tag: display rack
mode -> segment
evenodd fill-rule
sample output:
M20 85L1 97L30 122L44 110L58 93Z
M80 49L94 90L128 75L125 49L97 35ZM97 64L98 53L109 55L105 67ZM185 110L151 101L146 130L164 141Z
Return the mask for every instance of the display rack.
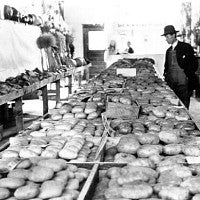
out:
M22 99L23 101L23 96L33 92L37 90L41 90L42 92L43 108L43 115L45 115L48 111L48 92L47 85L53 83L57 84L56 85L55 95L56 97L56 102L60 102L60 83L61 79L66 78L68 79L68 84L67 86L68 90L68 94L72 94L72 80L73 82L72 76L77 75L78 75L78 82L79 86L81 85L82 77L83 77L83 73L86 73L86 80L90 79L89 78L89 71L88 69L90 65L86 65L74 69L70 69L67 71L62 73L54 74L49 77L42 80L34 83L29 86L23 88L9 93L0 97L0 106L6 104L11 101L14 101L15 106L14 109L15 117L17 132L18 132L24 129L23 116L23 111L22 106L23 104Z
M48 97L47 93L48 93L47 89L47 85L50 83L56 83L56 101L59 101L60 97L60 79L66 77L68 77L70 80L71 72L67 72L62 74L52 75L52 76L32 84L31 85L18 90L7 94L0 97L0 105L6 104L7 103L11 101L14 101L15 103L15 109L14 107L16 125L17 131L18 132L22 130L23 130L24 126L23 121L23 113L22 104L23 106L22 100L24 95L31 93L37 90L41 89L42 93L43 103L43 114L45 115L48 111ZM69 84L70 85L68 88L72 87L70 81Z
M106 160L106 156L108 148L106 147L114 147L119 143L120 139L125 135L123 134L117 136L117 134L113 134L113 138L108 135L108 130L106 129L110 128L106 126L110 125L106 122L103 124L105 125L103 134L97 137L93 137L93 134L83 133L84 131L80 129L78 131L77 126L76 129L72 126L73 128L70 128L69 127L65 129L67 134L69 134L68 136L69 136L65 142L63 148L60 150L63 150L65 145L72 139L74 133L75 136L76 134L75 130L77 130L77 136L79 137L75 138L81 137L82 132L87 143L92 142L94 146L98 146L95 151L94 157L93 157L92 161L86 162L88 161L77 160L72 158L72 159L58 155L59 159L61 158L70 163L67 164L72 164L78 167L85 168L89 170L87 177L79 189L78 197L75 199L82 200L87 200L98 199L93 197L95 197L95 192L100 190L102 192L101 196L104 197L105 192L107 188L106 187L111 187L111 184L109 185L104 185L105 187L99 187L98 183L99 184L102 180L106 183L106 180L104 175L106 174L107 170L112 168L113 166L116 171L116 167L118 168L122 168L126 166L132 162L128 162L122 161L118 162L114 161L114 156L117 154L112 151L112 155L109 156L113 157L113 162L111 158L110 158ZM133 179L128 179L127 184L128 182L127 186L125 181L117 188L122 188L124 184L124 188L132 187L133 180L135 183L139 183L137 179L138 179L135 175L136 173L141 174L145 173L145 176L141 176L141 180L151 188L152 188L152 194L146 195L145 199L149 198L155 198L159 199L160 198L158 192L153 192L153 188L157 183L160 184L158 178L161 177L161 171L159 171L159 166L165 167L164 163L168 164L169 162L170 161L170 167L174 165L173 169L177 168L175 170L173 175L171 176L179 176L177 175L175 173L176 171L180 176L184 176L184 178L182 178L182 182L186 180L187 180L187 178L192 178L196 179L198 176L197 170L193 168L193 169L195 173L192 174L192 173L185 177L185 175L181 175L177 171L180 169L180 172L185 172L187 168L189 173L190 171L193 166L189 166L189 162L185 160L183 160L183 156L185 156L184 158L188 159L187 152L182 151L181 153L176 152L174 153L169 153L162 151L156 153L155 155L159 156L159 155L163 156L161 161L168 161L166 162L160 163L164 165L158 165L159 160L146 160L150 158L152 151L146 149L145 155L144 152L144 148L143 150L143 154L139 155L138 152L130 152L130 154L136 155L135 156L132 165L130 165L132 170L133 169L136 171L124 171L128 169L126 167L123 171L126 176L125 172L127 172L127 177L132 175ZM168 102L163 101L164 103L162 108L164 108L169 105L170 109L172 105L172 112L174 112L175 114L176 109L184 109L187 115L182 116L182 120L180 114L179 119L176 118L171 115L172 117L175 121L171 121L170 123L174 123L175 127L174 129L175 132L171 132L171 135L167 136L167 131L173 130L169 127L167 130L166 124L160 124L160 122L164 122L165 117L167 117L167 115L162 117L159 112L159 115L155 115L155 113L149 113L151 112L147 111L140 114L142 115L149 116L149 121L147 121L149 124L156 120L159 122L153 125L160 125L159 126L159 127L164 129L156 130L155 128L155 132L149 132L154 130L147 127L149 126L145 126L146 130L147 128L149 129L145 131L142 131L141 126L138 126L138 128L140 136L150 134L149 135L157 134L159 138L159 142L155 141L154 145L150 140L146 142L142 142L141 143L138 138L138 142L140 142L140 147L139 146L137 150L144 147L149 145L149 146L153 147L155 145L155 147L165 147L170 144L174 145L177 144L185 147L188 145L189 147L192 145L196 146L198 149L198 141L199 131L198 127L194 127L193 120L190 115L190 114L183 105L169 104L165 104ZM30 135L31 132L35 132L35 128L34 130L29 127L22 132L18 136L18 141L20 141L20 139L25 139L22 145L22 149L20 151L26 149L27 149L31 146L31 142L34 137L38 137L38 135ZM42 135L42 140L46 137L48 137L48 141L49 143L39 143L38 147L39 146L41 145L43 153L51 144L50 144L49 140L55 142L58 137L56 136L61 136L63 139L64 133L58 133L58 135L54 135L54 136L50 138L51 135L46 134L46 136ZM59 82L62 77L71 77L75 74L73 73L77 70L73 70L72 74L67 74L64 76L65 74L60 74L55 77L51 79L51 83L56 82L59 91ZM176 140L170 140L170 138L163 139L163 135L159 136L160 131L166 131L165 133L167 137L169 137L173 135L178 136L180 140L174 141ZM134 192L133 196L135 197L131 198L126 198L128 199L144 199L143 194L145 190L141 191L142 195L141 194L142 197L138 198L134 196L136 193L136 196L139 192L133 188L132 188ZM152 106L148 108L152 109L151 111L153 112L153 107L157 108L161 108L161 104L157 104L149 101L148 105ZM165 92L167 91L161 89L168 89L167 86L162 83L164 88L157 86L157 90L162 91L160 94L169 94ZM199 156L195 155L197 153L193 153L194 157L190 156L190 160L192 157L193 165L195 161L199 163ZM179 199L176 196L175 192L168 190L169 196L175 194L175 198L167 198L170 199ZM147 125L147 123L143 122L144 118L140 118L141 121L137 121L135 125L140 124ZM125 134L126 135L128 135L128 138L132 133L135 137L131 138L135 140L137 136L139 136L136 132L133 131L133 132L129 134ZM153 177L152 173L155 173L155 178L154 176L153 182L149 182L150 178L152 178ZM177 126L178 124L180 125L184 122L190 123L189 124L185 124L185 128L184 126ZM47 83L43 85L41 82L41 87L38 86L40 89L47 86L45 85L49 82L45 82ZM109 102L111 99L107 98L103 99L103 98L100 100ZM175 189L179 188L182 189L182 186L176 185L175 184ZM148 175L149 171L146 170L150 170L151 174L149 174L149 178L147 180L146 178ZM124 142L124 146L128 144L128 140ZM19 151L18 153L17 151L18 156L20 156L20 160L22 158ZM38 153L38 157L42 157L42 153ZM89 127L89 126L82 124L81 125L85 127L83 128ZM130 142L132 146L138 146L131 142ZM38 129L39 136L41 136L42 132L41 133ZM175 96L164 96L169 98L172 97L172 98ZM155 97L160 96L159 95L158 91ZM172 160L166 160L171 156ZM190 196L191 198L181 198L184 199L191 199L192 197ZM154 114L156 118L151 118ZM182 132L177 132L178 128ZM73 130L70 135L68 131L70 131ZM139 162L134 162L137 158ZM27 146L26 141L30 142ZM45 94L48 92L45 88ZM67 124L65 120L63 125ZM126 155L129 154L126 149ZM192 193L189 195L193 195L195 196L196 195ZM80 76L79 72L80 68L77 72ZM103 79L108 83L107 79ZM74 101L73 97L71 100L72 100L74 104ZM82 102L76 101L78 102L76 103L84 103ZM10 144L12 144L12 140L10 140ZM13 148L9 148L7 152ZM97 85L100 82L96 81ZM55 131L56 130L51 129L51 131ZM8 141L7 146L9 146L9 142ZM111 181L112 177L108 179ZM192 185L189 187L191 188L194 186ZM114 197L111 199L118 199L116 198L118 197L114 198ZM89 88L92 89L93 85ZM79 128L81 128L80 124L79 123ZM152 84L152 81L148 83ZM100 90L100 91L102 95L102 90ZM59 92L57 92L57 95L59 95ZM86 121L86 118L84 118L84 121ZM76 146L76 143L74 143L74 146ZM190 150L189 154L192 154ZM66 182L70 182L68 180L68 178ZM116 194L114 192L113 197ZM57 198L61 198L63 196L61 196ZM110 74L108 76L110 79ZM159 102L160 101L159 97L158 98ZM95 100L91 98L90 100ZM108 119L103 119L104 121ZM196 140L193 141L192 138ZM10 167L10 162L8 164ZM77 105L74 105L73 108ZM45 122L45 119L42 121ZM171 167L169 170L172 170ZM100 199L104 199L102 198L97 198ZM128 87L128 83L127 81L127 85ZM122 94L126 94L125 92ZM109 95L111 94L107 94L105 95ZM147 96L145 96L146 100ZM69 128L70 130L66 130ZM145 177L144 179L143 181L143 177ZM113 182L109 182L109 183L113 183ZM168 180L167 178L166 183ZM158 79L155 80L158 81ZM105 86L108 87L108 85ZM104 117L105 118L103 115L102 118ZM134 130L137 131L137 129ZM120 153L120 151L117 152ZM140 68L141 70L141 65ZM142 90L145 91L147 90ZM18 97L19 98L22 96ZM56 107L54 110L55 111ZM194 131L193 133L191 132ZM32 145L34 144L33 142ZM84 150L83 146L82 147ZM178 157L173 157L176 156ZM165 169L168 170L167 168ZM116 191L118 190L113 190Z

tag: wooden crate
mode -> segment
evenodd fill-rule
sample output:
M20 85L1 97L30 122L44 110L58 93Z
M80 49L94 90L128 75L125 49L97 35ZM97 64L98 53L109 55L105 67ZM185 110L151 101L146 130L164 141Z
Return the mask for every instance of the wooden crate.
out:
M108 102L107 105L106 109L106 113L105 114L107 118L115 118L128 119L133 120L138 118L139 112L139 108L140 110L139 106L129 105L120 103Z
M92 169L89 176L88 177L85 183L77 200L92 200L92 199L94 195L97 184L99 183L99 179L100 173L105 172L105 170L106 170L112 167L123 167L127 165L125 164L107 163L102 163L98 164L95 164Z
M79 187L78 191L80 191L78 199L79 200L87 199L86 196L88 195L88 191L91 186L91 183L93 179L95 173L96 173L98 166L98 164L90 163L68 163L77 166L79 168L84 168L90 170L89 174L86 180L81 183ZM8 177L7 176L8 172L14 170L19 163L26 159L18 159L11 161L8 162L8 166L7 170L6 168L3 169L2 167L0 170L0 175L1 173L4 178ZM12 192L14 192L13 190Z

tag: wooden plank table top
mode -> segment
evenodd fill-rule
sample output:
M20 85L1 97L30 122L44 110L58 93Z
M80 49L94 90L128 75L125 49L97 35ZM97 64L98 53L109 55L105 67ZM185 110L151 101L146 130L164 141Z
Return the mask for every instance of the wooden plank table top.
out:
M67 72L66 72L59 74L53 75L50 77L44 79L40 81L34 83L29 86L24 87L21 89L16 90L4 95L0 96L0 105L2 105L10 101L12 101L29 93L34 92L34 91L39 89L45 86L50 83L60 80L60 79L71 75L71 71Z
M11 101L15 101L15 107L14 111L15 113L15 117L17 132L21 131L24 127L23 116L23 110L22 105L23 105L22 101L23 99L22 97L27 94L30 93L31 93L39 89L43 90L42 91L43 97L43 114L45 115L48 111L48 96L47 85L50 83L56 83L56 87L57 91L56 93L57 97L57 102L60 98L60 79L67 77L69 77L69 79L72 75L72 70L69 69L67 72L60 73L54 74L49 77L42 80L34 83L21 89L13 91L5 95L1 96L0 97L0 106L2 105L6 105L7 103Z

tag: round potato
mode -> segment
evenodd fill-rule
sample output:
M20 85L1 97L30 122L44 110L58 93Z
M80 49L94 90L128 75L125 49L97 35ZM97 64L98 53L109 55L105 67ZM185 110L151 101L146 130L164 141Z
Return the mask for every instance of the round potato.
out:
M181 153L182 151L182 145L180 144L170 144L163 146L163 153L165 153L167 155L176 155Z
M134 155L126 153L117 153L114 157L114 162L117 163L128 163L132 162L136 159Z
M132 136L127 135L122 137L121 138L118 144L117 143L117 148L118 152L124 153L135 154L139 148L140 146L140 145L136 138Z
M142 144L158 144L159 143L159 139L158 135L154 134L147 133L142 135L141 135L137 137L137 138L141 145Z
M3 199L5 199L9 197L10 195L10 193L8 189L6 188L0 188L0 200Z
M173 143L177 143L179 142L179 138L177 134L172 130L164 130L159 132L159 137L161 141L167 144Z
M114 188L116 187L110 187L112 188L107 188L104 193L105 198L108 199L112 198L115 199L122 198L121 191L122 193L122 188L120 187Z
M79 180L76 178L72 179L70 179L67 184L66 189L77 190L78 190L79 186Z
M11 171L10 171L7 176L7 177L18 178L27 179L28 178L29 170L23 169L15 169Z
M146 183L140 183L142 184L138 184L128 187L123 187L121 193L122 197L132 199L136 199L147 198L151 196L153 192L153 188L149 185Z
M39 198L46 199L57 197L60 197L62 193L63 189L63 185L58 183L58 182L50 180L51 181L46 181L42 183L40 190Z
M63 115L63 119L70 119L68 118L73 119L75 118L75 117L74 113L67 113Z
M172 186L166 186L168 187L163 187L159 193L159 196L163 199L179 200L187 200L189 197L189 190L187 188Z
M55 172L61 171L61 170L66 168L67 166L67 162L65 160L61 159L45 159L43 160L42 160L38 162L38 166L47 167L53 169L54 173Z
M30 185L27 185L20 187L15 190L14 195L17 199L28 199L36 197L39 193L39 186L38 188L35 184L35 186L28 184Z
M179 186L182 180L181 178L176 176L173 172L172 170L167 170L161 173L160 174L160 175L157 181L158 183L162 183L160 184L164 186L170 186L168 185L175 186Z
M29 149L24 148L20 150L19 155L21 158L25 158L36 157L39 155L33 151Z
M87 119L94 119L98 117L99 115L99 113L95 111L93 112L89 114L88 113Z
M51 117L52 120L57 121L62 119L62 115L58 113L59 114L52 114Z
M32 167L30 172L28 176L28 178L30 181L37 182L42 182L46 181L50 179L54 176L54 172L53 169L45 167L39 166L35 166L33 167Z
M161 155L157 154L153 154L149 156L149 160L153 162L153 163L157 165L159 163L160 163L163 158Z
M79 195L80 192L76 190L65 189L62 194L62 196L66 197L67 196L72 198L73 199L77 199Z
M71 111L73 113L83 113L84 112L84 108L80 106L74 106Z
M150 157L152 155L156 154L160 154L162 151L162 146L158 145L151 145L145 144L147 145L140 146L142 147L138 149L137 152L138 157L144 158L146 157Z
M184 180L181 184L182 187L186 188L193 194L195 194L200 193L200 177L198 176L196 177L190 177Z
M25 169L31 167L32 164L30 160L28 159L26 159L22 161L16 166L16 168L20 168Z
M25 184L25 180L21 178L1 178L0 181L0 187L4 188L15 189Z
M200 147L199 149L198 145L185 145L184 147L183 145L182 152L187 156L200 156Z
M108 187L111 188L112 187L113 188L120 187L120 184L118 182L118 178L113 178L115 179L110 179L109 184L108 182Z
M64 150L64 148L60 151L59 152L59 157L60 157L64 159L68 159L69 160L77 158L78 154L76 153L78 152L70 149L65 148Z
M75 118L82 119L84 119L88 116L83 112L78 112L76 113L75 114Z
M155 116L160 118L164 118L166 115L166 111L163 107L159 106L154 108L153 107L152 111Z
M17 151L11 150L5 150L1 153L1 157L4 158L18 158L19 157L19 153Z
M138 158L128 163L131 165L134 166L140 166L154 168L155 166L154 162L151 160L147 158Z
M172 169L172 171L175 175L176 176L184 179L192 176L192 171L189 167L183 166L179 167L177 167Z
M112 167L108 169L106 173L106 176L111 179L114 179L119 177L120 175L120 170L122 170L118 167Z

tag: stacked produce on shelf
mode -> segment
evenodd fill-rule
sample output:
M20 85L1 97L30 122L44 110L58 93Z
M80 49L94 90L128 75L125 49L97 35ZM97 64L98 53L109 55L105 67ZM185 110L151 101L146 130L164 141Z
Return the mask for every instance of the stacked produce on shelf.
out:
M54 72L44 71L42 71L37 68L36 68L33 70L25 70L25 72L20 74L15 77L8 77L5 81L1 81L0 84L0 96L2 96L18 90L21 89L22 89L27 86L29 86L33 84L41 81L44 79L61 74L65 72L69 72L70 74L70 69L65 67L61 67L60 69Z
M167 85L160 79L150 72L154 70L141 68L136 77L126 79L126 86L132 98L131 101L136 101L141 107L140 113L137 119L133 121L121 118L111 119L109 125L115 132L115 136L118 136L116 143L107 143L107 148L104 154L104 162L116 163L115 167L111 167L105 172L105 176L100 177L100 181L96 188L93 200L98 199L165 199L180 200L199 199L200 196L199 183L200 178L199 173L199 158L200 154L199 141L200 132L185 107L181 105L177 98ZM121 95L118 94L112 99L116 102L120 102ZM127 163L126 167L120 167L123 163ZM103 173L99 172L100 176Z
M98 142L100 142L100 138L104 132L104 127L100 116L101 109L95 101L85 102L74 102L64 103L59 102L54 109L50 109L48 114L48 118L41 120L34 121L21 135L18 135L9 139L10 144L8 148L1 152L1 156L3 159L10 158L16 159L17 158L42 157L45 158L63 158L71 162L86 162L94 161L95 159L96 152L98 148ZM95 138L97 138L95 143Z
M50 117L51 119L56 121L57 120L73 118L78 119L86 119L90 120L98 118L100 116L101 110L100 106L95 102L76 102L72 101L74 102L70 102L63 105L62 107L50 110L49 114L51 115Z
M26 136L28 137L22 136L14 137L10 138L10 144L8 148L1 152L1 156L2 160L10 159L15 160L20 158L23 159L35 157L48 158L65 158L68 162L73 162L78 161L76 162L94 161L95 157L96 149L97 151L98 146L91 141L87 141L82 135L78 134L70 137L58 136L51 136L47 137L41 136Z
M38 197L42 199L77 199L79 192L79 183L88 176L88 170L82 169L84 176L79 176L78 169L68 163L78 164L89 162L101 163L98 167L98 178L94 172L89 188L93 188L94 195L87 196L86 200L117 200L146 199L153 200L160 199L183 200L200 200L200 169L199 165L200 149L199 145L200 137L200 131L192 119L188 111L173 92L162 79L158 77L154 68L152 59L136 59L133 64L127 60L119 60L80 88L63 103L57 103L54 109L49 110L47 118L36 121L19 135L11 138L9 147L1 152L0 170L3 162L7 163L22 159L36 161L30 166L24 167L28 172L37 174L41 167L49 167L52 160L54 167L58 167L60 162L65 164L57 171L53 171L47 180L36 181L24 174L25 180L10 191L10 181L5 187L1 181L4 177L0 179L0 187L7 197L13 195L18 199L29 199ZM136 68L136 77L125 77L121 75L116 75L116 68ZM23 189L34 185L34 191L29 192L35 197L25 198L19 191ZM66 190L75 196L66 197ZM73 187L68 188L67 184L72 182ZM55 192L57 196L47 196ZM71 168L73 173L65 171ZM48 192L49 187L56 188ZM15 174L15 169L8 174ZM56 185L54 181L63 183ZM51 161L42 161L47 159Z

